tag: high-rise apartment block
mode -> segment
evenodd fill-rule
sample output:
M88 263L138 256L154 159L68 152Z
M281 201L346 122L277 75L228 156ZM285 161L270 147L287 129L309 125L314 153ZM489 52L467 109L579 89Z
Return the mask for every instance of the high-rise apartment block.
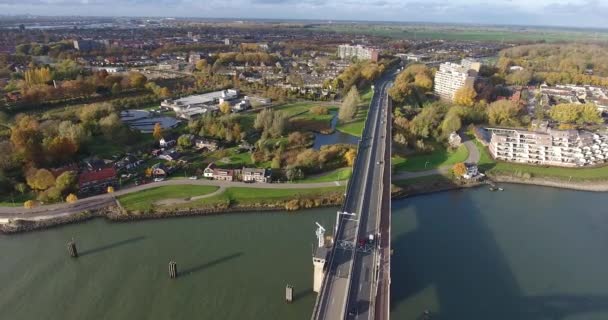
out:
M463 59L461 64L452 63L450 62L442 63L435 76L434 91L439 97L445 100L452 101L454 98L454 94L460 89L466 86L473 86L476 78L481 66L480 62L470 59Z
M340 45L338 48L338 56L342 59L347 59L355 57L361 60L365 60L378 61L379 57L379 52L377 49L366 47L359 45L354 46L350 45Z

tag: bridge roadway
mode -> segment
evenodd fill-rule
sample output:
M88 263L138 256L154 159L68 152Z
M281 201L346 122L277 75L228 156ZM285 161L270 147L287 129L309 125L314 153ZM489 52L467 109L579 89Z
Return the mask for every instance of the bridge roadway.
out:
M371 103L354 168L353 174L349 182L345 202L342 208L342 214L338 214L332 254L327 262L324 280L311 319L374 319L375 299L377 291L377 266L379 259L376 244L367 244L359 246L359 241L368 238L369 234L378 235L380 227L381 204L383 200L383 188L390 188L390 184L385 186L385 166L390 167L390 157L386 157L388 139L387 134L389 112L388 108L389 104L387 91L391 84L390 80L395 74L388 74L376 82L376 91Z

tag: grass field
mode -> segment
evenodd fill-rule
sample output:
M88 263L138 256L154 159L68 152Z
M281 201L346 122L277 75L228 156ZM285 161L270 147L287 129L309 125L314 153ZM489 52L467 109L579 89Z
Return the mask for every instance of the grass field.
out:
M34 193L32 192L28 192L23 194L16 192L11 195L12 194L7 194L0 196L0 206L3 207L23 207L24 202L28 200L31 200L36 198Z
M186 204L175 206L178 207L195 207L198 205L212 205L221 203L228 204L242 204L265 203L277 201L287 200L300 197L308 197L318 195L326 195L327 193L338 192L343 192L346 187L331 187L311 189L282 189L278 188L274 189L265 189L241 187L233 187L227 188L225 192L216 196L196 200Z
M568 181L593 181L608 180L608 166L589 168L568 168L528 165L503 162L498 162L487 172L491 174L502 175L514 175L524 177L530 174L530 177L543 178L555 178Z
M421 39L444 40L479 41L505 41L509 42L526 41L533 41L544 40L548 42L565 41L608 41L608 32L593 30L585 30L531 27L519 27L516 29L505 27L489 27L446 26L398 25L391 26L383 25L359 24L336 24L316 26L316 30L328 31L351 34L362 34L400 39Z
M325 182L340 181L349 179L352 174L352 168L348 167L349 168L342 168L317 176L303 179L296 182L298 183L316 183Z
M444 166L449 166L466 160L468 156L468 152L465 146L461 145L457 150L453 151L437 147L436 150L428 154L414 155L406 158L399 156L393 156L392 163L396 172L403 171L415 172L429 170Z
M211 193L220 188L213 186L197 186L193 185L185 186L181 185L179 186L164 186L145 190L121 196L117 198L121 204L125 209L133 211L137 210L142 211L150 210L152 207L154 202L166 199L183 199L195 196L199 196Z
M393 181L393 184L400 187L404 187L422 184L429 183L445 182L446 183L451 182L450 178L442 175L430 175L426 176L412 178Z

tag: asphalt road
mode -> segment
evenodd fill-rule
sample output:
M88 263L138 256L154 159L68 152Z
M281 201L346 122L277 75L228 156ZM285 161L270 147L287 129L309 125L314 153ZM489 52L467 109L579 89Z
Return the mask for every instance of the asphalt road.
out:
M373 244L358 246L359 240L364 239L371 233L377 233L378 227L379 203L380 199L379 188L382 182L382 175L384 166L385 134L386 122L381 122L381 117L386 117L387 107L386 103L387 95L387 89L394 74L382 78L376 84L376 93L371 102L365 129L361 140L352 178L349 182L347 197L341 211L348 213L339 215L333 252L328 264L324 281L312 318L317 319L365 319L369 316L369 312L374 283L372 277L375 252ZM352 308L356 309L354 314L349 315Z

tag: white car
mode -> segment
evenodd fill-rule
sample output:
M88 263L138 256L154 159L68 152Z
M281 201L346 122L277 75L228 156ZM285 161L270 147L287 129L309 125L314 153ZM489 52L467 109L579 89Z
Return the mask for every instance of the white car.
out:
M192 180L198 180L198 177L196 176L191 176L187 179Z
M160 178L156 178L155 177L154 182L160 182L165 180L165 178L159 177Z

